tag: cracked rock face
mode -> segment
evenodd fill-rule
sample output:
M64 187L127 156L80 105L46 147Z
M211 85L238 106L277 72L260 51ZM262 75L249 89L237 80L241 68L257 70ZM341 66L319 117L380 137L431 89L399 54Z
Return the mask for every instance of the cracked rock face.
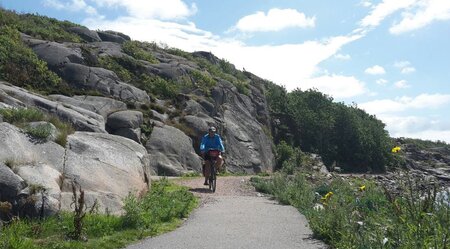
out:
M13 210L16 214L20 211L23 216L34 216L38 214L42 203L42 192L33 193L33 189L45 189L44 193L46 200L44 214L49 215L56 213L60 209L69 211L74 209L69 206L72 202L72 194L71 183L76 182L85 192L87 205L91 207L96 199L100 205L99 211L103 212L120 213L123 205L122 199L130 193L140 195L148 190L150 178L149 159L146 149L132 140L117 136L100 133L78 132L68 137L67 152L62 146L50 141L38 143L18 128L10 124L2 122L0 126L0 184L0 201L7 201L13 204ZM24 211L24 202L31 194L36 202L28 203Z

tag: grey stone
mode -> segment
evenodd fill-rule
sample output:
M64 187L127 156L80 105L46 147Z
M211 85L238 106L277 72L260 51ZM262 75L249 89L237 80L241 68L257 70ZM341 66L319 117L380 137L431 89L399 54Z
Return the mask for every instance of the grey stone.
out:
M151 135L146 145L151 161L150 165L152 170L159 175L168 175L166 176L180 175L190 170L200 171L201 167L201 161L199 156L195 152L192 146L192 140L181 131L179 129L166 125L163 127L154 127Z
M130 128L135 129L140 127L143 123L143 116L142 112L138 111L135 111L128 110L124 111L120 111L113 113L109 115L107 120L107 124L108 129L112 131L117 130L123 128Z
M69 97L61 95L49 95L49 98L56 101L69 104L75 106L77 106L90 111L98 114L102 116L106 120L109 114L118 111L126 110L128 108L124 102L110 98L97 96L89 96L85 95Z
M150 102L150 99L146 92L135 87L120 81L116 74L114 72L102 68L90 67L78 64L68 63L61 70L61 76L71 85L77 88L89 90L96 90L105 95L117 98L124 101L130 101L146 103Z
M152 115L153 119L154 119L158 121L163 122L163 123L167 121L169 117L169 115L165 113L163 114L160 113L154 110L151 110Z
M0 81L0 96L2 91L11 98L16 100L7 102L15 107L35 107L54 115L58 116L62 120L69 122L73 125L75 129L85 131L90 131L106 133L104 121L103 117L88 110L67 104L63 104L46 99L45 98L18 87L12 86L4 82Z
M84 60L81 51L81 49L77 48L70 48L63 44L54 42L44 42L31 47L41 60L44 60L51 69L56 70L68 63L74 63L83 64Z
M112 133L112 134L128 138L137 142L138 143L142 142L141 141L141 129L139 128L134 128L136 129L130 128L121 128L116 130Z
M28 165L38 163L43 163L49 165L60 172L63 172L63 168L64 148L61 146L51 141L47 141L42 143L36 143L26 134L18 128L10 124L4 122L0 124L0 163L4 163L8 162L16 167L20 167L22 165Z
M92 31L90 30L85 27L72 27L68 28L69 31L75 33L81 37L84 40L88 42L95 42L102 41L97 33L98 32Z
M64 210L70 210L71 196L71 183L75 181L85 192L87 206L91 206L96 198L99 202L100 206L100 211L104 212L108 211L115 214L120 213L123 205L123 198L130 193L140 195L147 191L150 179L149 160L146 150L143 146L131 140L118 136L106 134L82 132L78 132L68 137L67 161L65 167L64 174L65 178L62 186L61 205Z
M0 201L7 201L12 202L20 191L25 187L25 183L22 178L21 178L14 173L9 167L2 163L0 163Z
M97 31L98 35L102 41L113 42L122 44L123 43L130 40L130 37L127 36L121 33L112 31Z

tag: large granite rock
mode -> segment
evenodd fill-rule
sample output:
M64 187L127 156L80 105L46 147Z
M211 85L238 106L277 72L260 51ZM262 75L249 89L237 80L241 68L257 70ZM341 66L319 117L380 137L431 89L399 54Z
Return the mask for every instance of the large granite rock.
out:
M88 206L92 205L96 198L100 205L100 210L115 213L119 213L123 205L123 198L130 193L140 195L147 191L150 179L149 160L147 153L144 147L128 139L113 135L96 133L77 132L68 138L68 146L64 171L64 181L62 186L61 201L61 205L63 209L70 209L70 205L72 196L71 191L71 182L77 182L85 192L86 202Z
M138 111L132 111L129 110L125 111L119 111L112 114L108 116L107 122L106 126L109 133L125 137L133 140L140 143L141 132L140 128L144 120L142 112Z
M28 38L24 41L30 45L34 52L37 54L40 59L45 61L49 67L53 70L57 70L63 66L68 63L76 63L83 64L84 60L82 54L81 49L76 47L68 47L67 45L55 42L48 42L35 39Z
M130 37L121 33L113 31L97 31L98 35L101 39L102 41L119 43L121 44L127 41L131 41Z
M24 188L25 184L24 180L14 173L9 167L2 163L0 163L0 201L3 201L14 202L15 197L19 194L20 191Z
M151 161L150 165L153 172L157 173L159 175L164 175L169 176L180 175L190 170L201 171L201 159L195 152L192 145L192 140L180 130L170 126L166 125L162 127L154 127L151 135L146 145Z
M212 94L217 109L221 110L218 114L222 120L218 126L222 128L226 149L226 156L227 169L233 172L243 172L252 173L264 171L273 171L275 163L274 155L272 150L273 144L269 136L264 130L271 131L259 120L267 120L270 118L262 116L262 112L258 110L258 106L262 105L266 111L267 107L263 93L255 88L250 88L250 95L248 96L239 93L237 89L231 84L222 80L213 91Z
M21 88L11 85L5 82L0 81L0 96L1 102L3 102L14 107L36 107L48 113L56 115L61 119L71 123L75 129L83 131L89 131L106 133L104 120L102 116L82 108L65 103L55 102Z
M120 81L116 74L109 70L101 68L91 67L79 64L71 63L67 63L60 71L60 76L66 80L72 86L80 89L95 90L105 95L117 98L124 101L148 103L150 99L146 92L135 87Z
M78 27L72 27L68 28L69 31L75 33L81 37L84 40L88 42L97 42L102 41L97 33L97 32L90 30L85 27L80 27L76 26Z
M75 106L80 107L100 115L106 120L109 114L119 111L125 110L128 108L124 102L116 100L111 98L96 96L89 96L85 95L77 96L70 97L62 95L49 95L50 99L63 103L69 104Z

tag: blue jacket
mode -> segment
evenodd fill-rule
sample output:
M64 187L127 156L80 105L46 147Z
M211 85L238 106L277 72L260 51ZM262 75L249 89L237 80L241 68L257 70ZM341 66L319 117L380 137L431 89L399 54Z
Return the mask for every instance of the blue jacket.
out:
M215 136L211 138L210 136L209 138L209 134L205 134L207 135L203 136L200 147L200 151L203 152L210 151L208 150L215 149L219 150L223 153L224 152L224 148L222 140L218 134L215 134Z

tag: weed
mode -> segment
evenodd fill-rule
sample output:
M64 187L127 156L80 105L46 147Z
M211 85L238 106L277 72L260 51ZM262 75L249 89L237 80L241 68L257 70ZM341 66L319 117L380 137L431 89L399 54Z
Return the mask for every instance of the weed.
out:
M47 124L41 124L34 127L28 126L25 129L26 133L37 139L45 140L51 135L52 131L52 127L50 124L46 123Z

